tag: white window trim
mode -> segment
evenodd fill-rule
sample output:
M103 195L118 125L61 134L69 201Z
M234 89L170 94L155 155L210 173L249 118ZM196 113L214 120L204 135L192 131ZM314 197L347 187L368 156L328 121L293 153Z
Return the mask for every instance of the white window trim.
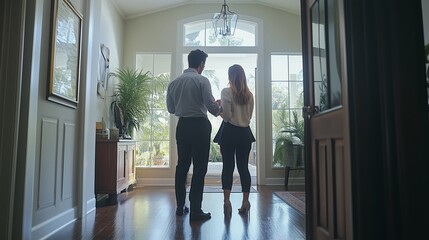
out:
M270 67L271 65L271 56L278 55L285 55L289 56L298 55L303 57L303 53L301 52L271 52L269 58L270 56ZM273 123L272 114L270 114L269 117L269 122L272 124L269 124L267 134L271 140L271 145L272 147L273 135ZM269 104L271 111L272 109L272 86L269 86L268 88L270 99ZM270 151L271 167L274 169L280 169L284 167L276 167L272 166L273 160L273 155L274 155L272 151ZM269 72L270 80L270 85L273 83L272 79L271 68Z

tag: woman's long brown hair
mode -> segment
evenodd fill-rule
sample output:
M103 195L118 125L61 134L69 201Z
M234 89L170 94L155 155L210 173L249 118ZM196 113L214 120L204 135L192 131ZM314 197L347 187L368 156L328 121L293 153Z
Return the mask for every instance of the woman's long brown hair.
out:
M234 100L240 105L244 105L248 103L251 99L251 95L252 95L247 85L246 77L243 67L237 64L235 64L230 67L228 71L230 88L231 88L233 95Z

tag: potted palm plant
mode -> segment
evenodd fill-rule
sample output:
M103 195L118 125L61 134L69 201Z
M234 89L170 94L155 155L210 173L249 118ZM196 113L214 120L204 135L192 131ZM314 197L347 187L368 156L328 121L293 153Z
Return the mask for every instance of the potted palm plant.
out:
M302 159L302 141L304 138L304 128L303 121L299 120L298 113L294 111L293 113L293 119L290 123L283 119L284 126L280 133L277 136L275 140L274 154L273 157L274 163L281 166L292 167L303 164ZM285 117L285 114L282 114L283 118Z
M113 96L113 100L110 108L113 114L115 124L119 131L120 138L132 138L134 129L139 129L141 124L150 112L150 105L152 96L159 94L163 94L169 81L165 81L165 76L157 77L153 77L149 71L143 73L143 70L139 70L128 68L122 68L111 74L119 80L115 88Z
M274 155L273 156L274 164L282 166L289 166L292 164L293 156L293 148L292 135L281 132L277 137L275 141Z

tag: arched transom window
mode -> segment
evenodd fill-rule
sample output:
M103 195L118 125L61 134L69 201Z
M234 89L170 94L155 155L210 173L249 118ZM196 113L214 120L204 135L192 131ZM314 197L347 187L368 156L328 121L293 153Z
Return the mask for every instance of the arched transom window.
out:
M237 24L234 36L226 37L218 37L214 34L214 30L213 25L210 19L206 19L192 22L184 24L184 37L183 41L185 46L220 46L249 47L256 46L256 23L244 20L239 20Z

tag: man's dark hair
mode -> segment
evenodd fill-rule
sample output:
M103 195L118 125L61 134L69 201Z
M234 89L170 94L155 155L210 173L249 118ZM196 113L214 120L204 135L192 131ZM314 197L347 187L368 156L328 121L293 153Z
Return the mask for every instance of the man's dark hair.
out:
M198 68L198 66L202 63L206 64L205 63L206 59L208 56L205 52L198 49L195 50L191 51L188 56L188 64L189 68Z

